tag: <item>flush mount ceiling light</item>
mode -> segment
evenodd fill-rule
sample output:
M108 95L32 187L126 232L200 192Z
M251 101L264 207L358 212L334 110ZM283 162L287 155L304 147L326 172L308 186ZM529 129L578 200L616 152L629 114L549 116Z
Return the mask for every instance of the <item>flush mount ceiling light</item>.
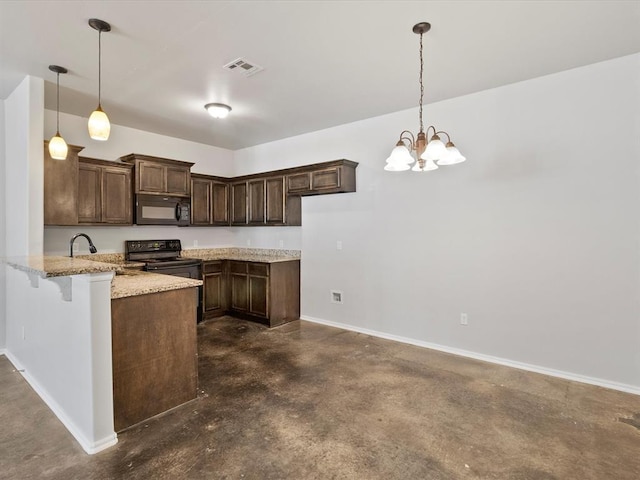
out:
M49 70L57 74L57 102L56 113L57 117L56 126L56 133L50 140L48 145L49 153L52 159L61 160L65 160L68 152L68 147L65 141L61 136L59 132L59 78L60 74L65 74L69 71L65 68L57 65L50 65Z
M466 160L451 141L449 134L443 131L437 131L434 126L429 126L425 135L423 124L423 97L424 93L423 78L423 35L430 30L431 26L428 22L421 22L413 26L413 32L420 35L420 72L419 76L420 90L419 112L420 128L418 135L414 137L413 133L407 130L401 132L399 140L386 161L385 171L404 171L409 170L411 164L415 162L412 171L424 172L436 169L440 166L457 164ZM447 139L446 145L440 138L441 134L446 135ZM427 135L433 129L433 135L427 141ZM415 151L416 159L411 154Z
M109 32L111 28L110 24L104 21L93 18L88 22L91 27L99 32L99 53L98 58L99 76L98 80L99 85L98 94L98 105L96 109L91 115L89 119L88 126L90 137L95 140L105 141L109 138L110 130L110 123L106 113L102 110L101 103L101 36L102 32Z
M232 109L229 105L218 103L207 103L204 107L212 117L217 118L226 118L229 114Z

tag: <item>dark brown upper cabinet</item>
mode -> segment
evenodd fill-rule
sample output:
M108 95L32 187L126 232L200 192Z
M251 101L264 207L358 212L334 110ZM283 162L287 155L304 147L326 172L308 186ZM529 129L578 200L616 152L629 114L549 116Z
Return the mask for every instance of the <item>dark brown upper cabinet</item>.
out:
M191 185L190 168L194 165L193 163L137 154L130 154L120 158L122 162L133 164L135 173L135 193L166 195L182 197L190 197L191 193Z
M234 182L230 184L230 221L231 225L247 225L247 181L241 182Z
M68 145L68 152L66 160L55 160L50 157L48 149L48 141L44 141L44 183L43 187L44 211L44 225L78 225L78 154L84 147L72 145Z
M78 224L104 224L131 225L133 220L132 211L132 165L118 163L84 157L80 157L78 165Z
M335 161L301 167L292 170L287 176L287 180L286 191L288 195L298 195L305 196L337 193L356 192L356 179L355 170L358 163L343 159Z
M191 174L191 224L203 226L220 225L229 225L229 186L225 179L220 180L206 175Z

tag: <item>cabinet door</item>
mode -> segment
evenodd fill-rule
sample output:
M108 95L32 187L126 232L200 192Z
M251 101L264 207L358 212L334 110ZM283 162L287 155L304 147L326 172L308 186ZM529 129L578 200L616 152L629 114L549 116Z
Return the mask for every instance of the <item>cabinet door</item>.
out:
M267 178L265 182L266 192L266 224L284 224L286 219L285 218L285 178L283 177Z
M269 265L260 263L248 263L248 274L249 302L248 309L250 314L260 316L264 318L268 318L269 277Z
M248 311L248 276L245 274L238 274L230 273L231 289L231 309L238 311Z
M165 192L165 175L166 169L164 166L156 164L152 162L141 161L137 164L138 172L138 180L137 191L144 193L161 193Z
M102 180L102 168L93 164L78 164L78 223L101 223L102 197L102 192L101 188Z
M212 184L212 223L215 225L229 225L229 185L225 183L213 181Z
M191 213L191 225L210 225L212 222L212 210L211 199L212 195L211 186L211 181L206 179L196 178L192 178Z
M288 194L303 193L307 192L311 190L311 176L310 172L304 172L302 173L294 174L287 176L287 190Z
M132 224L131 172L131 169L103 167L102 172L102 222L112 224Z
M248 222L250 224L258 224L263 225L265 222L265 182L264 178L259 180L253 180L248 182L248 203L249 207Z
M236 225L245 225L247 222L247 185L245 181L240 183L231 184L231 224Z
M218 310L221 310L223 306L223 275L221 271L216 273L206 274L204 276L204 287L203 291L204 299L204 312L207 313Z
M326 169L312 172L311 177L311 189L315 191L320 191L330 189L335 189L341 187L341 167L334 167Z
M182 167L167 166L165 174L166 182L166 193L175 195L186 196L190 195L190 170Z
M48 147L49 142L45 140L44 145L44 225L78 225L78 211L77 207L78 193L78 154L84 148L68 145L67 159L63 161L52 159L49 154Z

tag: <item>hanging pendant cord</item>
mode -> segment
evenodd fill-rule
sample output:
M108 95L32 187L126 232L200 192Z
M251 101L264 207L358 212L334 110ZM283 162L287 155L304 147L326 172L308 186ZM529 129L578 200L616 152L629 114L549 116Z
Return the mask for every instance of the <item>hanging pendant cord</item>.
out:
M57 136L59 136L59 77L60 73L58 71L57 74L57 126L56 130L57 132Z
M100 29L99 31L99 108L101 108L101 35L102 31Z
M420 118L420 132L423 132L423 96L424 92L423 81L423 35L421 32L420 37L420 48L419 52L420 60L420 71L419 75L420 91L419 114Z

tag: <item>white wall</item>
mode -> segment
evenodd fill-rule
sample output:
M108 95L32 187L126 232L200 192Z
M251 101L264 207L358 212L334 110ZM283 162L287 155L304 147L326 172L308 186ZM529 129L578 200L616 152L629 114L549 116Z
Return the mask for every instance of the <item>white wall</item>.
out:
M487 356L623 388L640 392L640 249L640 194L638 174L640 151L640 54L605 62L426 106L424 122L448 131L469 161L425 174L383 172L384 163L401 130L418 128L417 108L234 152L238 174L344 158L359 162L356 193L304 198L302 229L302 316L479 355ZM273 242L274 230L251 229L243 231L243 240L256 245ZM344 305L330 303L330 289L343 290ZM460 312L468 313L469 326L460 326ZM336 241L342 241L343 250L336 250Z
M6 220L5 216L6 200L5 169L5 161L6 163L5 150L6 146L5 139L5 104L4 100L0 99L0 183L3 187L0 193L0 258L6 256ZM4 351L6 344L6 282L5 269L0 267L0 352Z
M67 143L86 147L80 152L81 156L111 160L116 160L120 157L132 153L145 154L195 163L191 172L225 176L233 176L233 152L229 150L112 124L110 139L106 142L101 142L90 139L87 129L87 119L72 115L60 114L60 130ZM232 229L220 228L183 228L172 226L134 226L130 227L44 227L44 250L47 255L68 255L68 242L72 235L80 231L87 233L93 240L100 253L124 252L124 240L175 238L181 239L184 247L208 247L233 245L234 239ZM55 111L46 110L45 115L45 139L55 135L56 123ZM88 254L88 243L79 240L73 250L79 254Z
M43 254L43 145L36 140L43 137L44 83L40 78L27 76L5 101L5 138L6 144L5 179L5 195L10 201L5 211L6 233L6 255L11 256Z

